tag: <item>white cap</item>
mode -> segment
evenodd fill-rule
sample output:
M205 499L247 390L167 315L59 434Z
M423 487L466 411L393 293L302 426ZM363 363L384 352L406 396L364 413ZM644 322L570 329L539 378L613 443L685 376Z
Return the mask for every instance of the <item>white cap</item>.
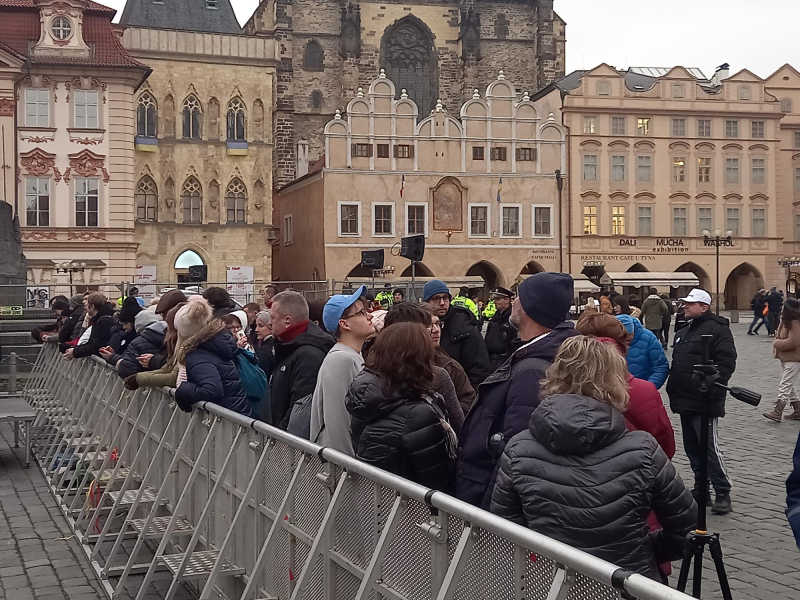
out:
M702 303L710 306L712 302L711 297L709 293L699 288L694 288L696 289L692 289L688 296L680 299L682 301L690 303Z

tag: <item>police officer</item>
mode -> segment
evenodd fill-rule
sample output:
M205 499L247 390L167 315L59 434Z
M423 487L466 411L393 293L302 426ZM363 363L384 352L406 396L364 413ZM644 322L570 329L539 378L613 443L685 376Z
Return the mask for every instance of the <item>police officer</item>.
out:
M496 312L489 321L485 338L487 348L492 368L496 369L504 363L514 350L514 342L517 337L517 331L510 322L512 293L510 290L500 287L490 290L490 297L496 308Z
M451 305L464 308L471 312L475 318L476 322L480 319L477 307L474 301L469 296L469 290L466 286L459 288L459 294L452 299Z
M489 320L496 314L497 310L494 300L490 299L483 311L482 315L484 320Z
M384 288L381 292L376 295L375 301L380 304L380 308L384 310L388 310L392 306L394 302L394 298L391 287L391 284L387 282L384 284Z

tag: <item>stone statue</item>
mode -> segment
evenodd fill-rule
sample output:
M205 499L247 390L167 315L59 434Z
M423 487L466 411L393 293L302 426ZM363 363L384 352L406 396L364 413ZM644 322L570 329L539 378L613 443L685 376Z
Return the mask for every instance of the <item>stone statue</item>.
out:
M16 287L0 287L0 305L7 306L11 305L23 306L25 299L25 286L27 279L27 268L26 259L22 249L21 232L18 216L12 216L12 206L5 202L0 201L0 286L12 285Z

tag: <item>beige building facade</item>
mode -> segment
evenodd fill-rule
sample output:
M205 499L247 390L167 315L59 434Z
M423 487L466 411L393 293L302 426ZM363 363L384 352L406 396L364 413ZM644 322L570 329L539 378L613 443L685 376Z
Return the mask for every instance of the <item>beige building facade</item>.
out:
M188 266L207 265L208 282L225 283L231 271L252 272L252 279L263 281L271 279L272 217L272 114L276 60L274 39L242 35L228 2L213 3L215 10L206 10L209 3L184 3L195 17L185 20L167 7L130 0L121 21L125 28L121 42L130 53L152 67L153 72L134 98L136 109L136 148L133 172L135 187L132 197L138 250L136 255L139 281L180 282L188 280ZM195 31L174 28L174 18Z
M661 290L675 297L686 289L686 283L679 285L682 274L694 273L700 285L714 295L719 294L723 308L749 308L750 299L761 286L784 286L785 278L776 258L785 251L787 210L780 198L788 192L786 162L794 160L782 148L789 131L782 127L781 103L764 80L744 69L733 75L722 69L709 81L696 71L677 67L655 73L621 72L604 64L592 70L572 74L554 86L564 91L563 123L569 134L569 177L567 182L570 223L565 249L571 274L585 274L597 282L603 274L625 280L630 272L664 273ZM732 238L721 245L719 263L719 290L716 281L716 247L704 238L704 231ZM633 293L645 293L644 289L625 288Z
M78 289L99 288L105 283L132 278L137 263L133 205L133 136L134 92L147 76L148 68L125 52L111 23L115 10L84 0L0 2L0 131L3 137L2 176L3 199L14 204L19 215L30 284L65 284L71 276L58 270L65 263L75 266L74 282Z
M424 259L416 265L416 276L458 281L470 277L481 283L473 287L511 286L527 274L544 270L557 271L567 268L560 251L564 236L555 171L564 172L566 163L566 135L560 123L558 90L534 102L500 73L481 95L476 89L472 98L450 113L439 101L430 116L421 117L416 104L403 93L399 99L393 82L383 73L347 104L346 116L338 113L325 127L324 161L305 176L278 190L280 238L275 257L275 279L303 279L364 280L372 273L360 265L362 250L384 249L386 275L378 283L410 280L410 260L398 256L401 237L424 234L426 243Z

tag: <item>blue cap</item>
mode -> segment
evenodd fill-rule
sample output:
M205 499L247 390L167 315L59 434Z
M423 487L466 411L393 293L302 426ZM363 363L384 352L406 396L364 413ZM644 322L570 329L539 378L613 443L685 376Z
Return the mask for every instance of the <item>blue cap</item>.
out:
M623 325L625 327L626 333L633 333L635 329L634 317L627 315L621 314L623 315L616 315L616 317Z
M366 286L362 285L351 295L334 295L327 301L323 309L323 323L326 330L332 333L337 330L339 321L342 317L343 313L366 293Z
M423 289L423 296L422 301L427 302L432 296L443 293L451 295L450 291L446 284L442 281L434 278L426 283Z

